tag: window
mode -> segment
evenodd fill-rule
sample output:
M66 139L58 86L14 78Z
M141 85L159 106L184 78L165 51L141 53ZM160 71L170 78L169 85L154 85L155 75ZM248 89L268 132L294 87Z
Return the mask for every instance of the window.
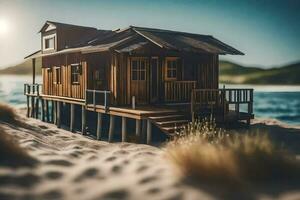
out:
M168 80L176 80L177 78L177 72L178 62L178 58L167 58L166 61L166 65L165 78Z
M145 59L133 59L131 63L132 68L131 69L132 75L131 73L132 80L142 80L142 81L146 80L146 64L147 64Z
M82 66L79 64L72 64L71 67L71 80L72 84L79 84L79 77L82 71Z
M61 69L62 68L59 67L55 68L55 72L54 83L59 84L61 84Z
M54 37L52 38L45 39L45 49L54 49Z

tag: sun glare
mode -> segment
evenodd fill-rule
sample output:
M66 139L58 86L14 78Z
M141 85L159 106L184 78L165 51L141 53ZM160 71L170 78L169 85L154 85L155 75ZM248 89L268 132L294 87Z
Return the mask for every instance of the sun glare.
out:
M9 25L8 21L3 18L0 18L0 36L5 35L9 32Z

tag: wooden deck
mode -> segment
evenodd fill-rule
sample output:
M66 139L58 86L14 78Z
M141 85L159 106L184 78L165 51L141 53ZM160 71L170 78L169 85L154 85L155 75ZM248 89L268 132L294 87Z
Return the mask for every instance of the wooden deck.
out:
M38 117L39 113L39 109L41 109L42 120L45 121L45 111L47 120L49 119L49 113L51 113L51 119L59 128L61 123L62 103L71 105L67 115L70 119L70 130L73 131L75 120L78 116L75 117L75 105L79 106L81 110L81 117L82 134L86 134L87 120L88 122L86 111L97 113L97 138L100 138L101 132L103 114L109 117L109 141L112 141L115 125L115 118L119 116L122 120L122 140L126 141L126 129L127 119L134 119L136 122L136 134L139 135L146 129L147 135L147 143L151 143L151 126L156 126L162 132L168 136L172 136L176 131L190 123L196 117L200 118L213 116L218 123L230 123L243 120L248 122L254 118L253 109L253 89L193 89L191 95L191 103L169 103L154 105L146 104L148 105L116 106L110 103L111 96L109 91L104 91L86 90L85 99L79 99L61 96L45 95L40 91L41 86L38 84L24 86L24 93L27 97L27 116ZM240 110L240 105L246 104L248 109L246 112ZM52 103L51 110L48 105L49 101ZM230 109L230 105L234 105L234 110ZM38 105L41 101L41 106Z

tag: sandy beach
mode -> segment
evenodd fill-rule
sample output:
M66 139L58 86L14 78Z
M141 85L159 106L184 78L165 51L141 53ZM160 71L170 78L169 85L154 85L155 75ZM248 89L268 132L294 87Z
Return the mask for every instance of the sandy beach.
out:
M25 128L2 123L0 125L7 133L13 136L16 142L39 162L33 167L21 167L15 168L4 166L0 167L0 200L27 199L67 199L72 200L77 199L81 200L114 199L147 199L178 200L185 199L189 200L208 199L226 199L221 196L227 192L225 188L211 188L196 186L180 179L171 163L167 159L163 148L154 147L142 144L124 143L110 143L103 141L97 141L81 135L57 128L55 125L41 122L40 120L23 118L26 124ZM300 127L286 125L275 120L263 119L255 119L252 124L250 129L257 129L269 131L271 136L296 154L300 154ZM260 191L256 192L243 191L242 197L249 197L245 199L300 199L300 188L290 188L288 189Z

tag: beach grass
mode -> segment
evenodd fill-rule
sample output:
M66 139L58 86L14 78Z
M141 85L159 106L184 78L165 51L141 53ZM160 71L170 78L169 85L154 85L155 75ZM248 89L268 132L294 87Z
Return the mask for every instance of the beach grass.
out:
M0 121L11 124L20 125L21 123L20 117L19 116L14 108L6 104L2 103L0 103Z
M166 152L168 157L179 173L182 178L190 179L194 182L217 183L224 183L227 185L239 185L255 183L262 183L288 181L290 182L299 180L300 176L300 163L294 155L281 148L276 147L273 142L269 139L267 133L244 133L228 132L216 127L214 121L204 120L206 121L197 121L188 125L185 129L177 133L176 137L166 145Z

